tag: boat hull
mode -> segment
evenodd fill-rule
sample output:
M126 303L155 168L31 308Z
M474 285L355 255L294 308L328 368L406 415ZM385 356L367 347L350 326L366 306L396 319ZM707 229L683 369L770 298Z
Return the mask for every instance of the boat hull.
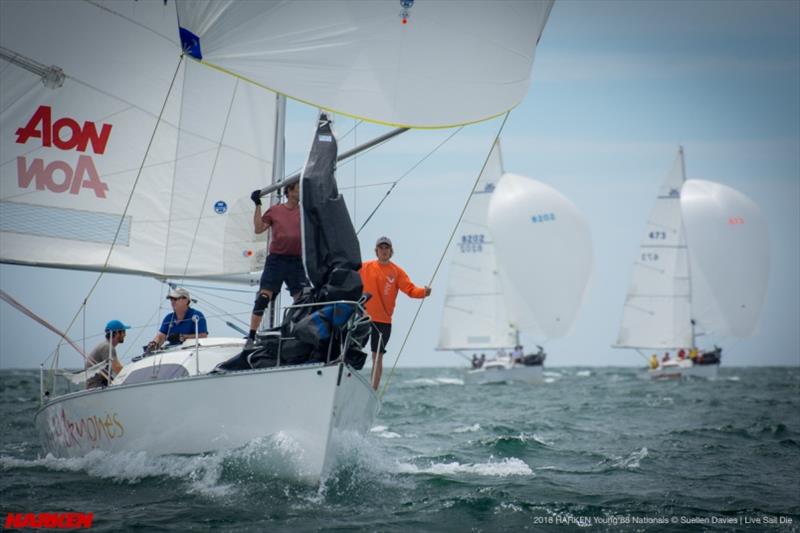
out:
M312 482L318 481L333 465L331 435L346 431L366 432L372 423L380 403L365 378L344 364L325 366L317 364L270 369L195 376L176 379L115 386L69 394L50 401L37 412L35 422L44 450L58 457L78 457L96 449L112 452L145 452L152 455L205 453L240 448L255 440L280 434L287 436L297 443L302 452L297 466L299 478Z
M466 383L479 384L497 383L511 381L531 383L543 382L543 365L528 366L522 365L491 366L487 364L484 368L477 369L468 371Z
M690 360L686 360L686 363L664 366L659 366L658 368L648 370L651 379L660 380L691 378L700 378L712 380L716 379L718 374L719 364L711 364L701 365L693 364Z

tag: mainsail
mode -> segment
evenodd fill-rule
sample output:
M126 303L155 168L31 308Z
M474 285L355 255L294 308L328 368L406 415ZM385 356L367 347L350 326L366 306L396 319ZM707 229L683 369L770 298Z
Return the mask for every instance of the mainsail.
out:
M506 312L506 306L495 258L495 246L487 223L489 200L503 172L501 149L498 141L494 146L470 199L450 251L451 259L437 350L475 350L514 346L517 342L516 331L511 325Z
M659 188L655 203L647 222L643 238L634 264L616 345L620 347L658 349L674 349L693 346L693 333L691 323L691 303L688 254L681 212L681 189L685 180L683 153L681 148L671 170Z

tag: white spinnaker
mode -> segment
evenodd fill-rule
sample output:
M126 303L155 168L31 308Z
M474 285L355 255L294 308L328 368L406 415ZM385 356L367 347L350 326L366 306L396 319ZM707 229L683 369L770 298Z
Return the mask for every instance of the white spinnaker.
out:
M536 43L553 3L504 1L501 10L497 3L467 2L455 9L448 3L423 2L411 8L409 25L400 24L398 2L386 0L371 2L134 2L20 1L0 1L0 43L4 53L63 70L66 77L62 87L45 87L40 76L7 60L0 60L3 71L0 116L0 262L98 270L103 267L127 201L132 199L107 266L108 270L171 277L216 277L258 270L263 243L248 228L249 193L270 181L273 149L275 94L262 88L273 87L288 96L375 121L435 127L489 118L514 106L526 92ZM185 58L173 86L169 88L182 54L178 12L183 26L196 34L209 66ZM44 132L20 140L17 129L45 130L42 120L31 121L41 107L46 107L64 143L45 143ZM67 141L92 123L99 133L109 126L103 149L90 142L85 153ZM151 146L149 142L164 101L168 101ZM144 159L144 167L133 195L134 182Z
M399 0L346 1L332 0L225 2L210 0L177 0L180 25L197 36L204 61L293 98L340 113L387 124L412 127L444 127L488 119L515 107L527 93L535 49L554 1L505 0L453 2L416 1L410 9L407 23L403 25Z
M632 348L671 349L692 347L692 337L689 274L686 241L681 215L680 196L684 178L683 152L679 151L671 171L667 176L659 189L654 206L649 217L633 267L616 346Z
M91 269L102 269L129 196L131 201L107 268L163 276L211 276L250 272L260 267L255 251L260 247L249 226L233 223L236 217L252 218L252 207L245 202L251 191L268 183L271 170L275 94L192 61L184 61L169 92L181 53L174 5L157 2L114 2L100 6L85 2L6 2L0 4L0 38L3 48L44 65L60 67L66 76L62 87L46 88L39 76L8 61L0 61L2 72L0 143L0 238L3 244L0 256L3 262ZM82 149L70 144L89 123L93 123L99 138ZM167 104L151 146L147 147L165 99ZM21 138L17 132L29 125L37 135ZM96 170L96 187L80 186L87 183ZM143 170L131 196L137 174L146 153ZM109 128L104 148L101 141L103 128ZM57 130L61 143L49 137Z
M488 207L491 195L503 171L501 151L499 141L494 146L469 202L451 247L448 281L437 349L442 350L474 350L513 346L516 342L516 335L508 320L502 288L495 260L495 246L487 225Z
M758 206L744 194L732 188L713 182L701 180L689 180L683 186L680 203L689 246L692 278L692 301L693 315L703 331L712 335L743 337L751 335L756 328L766 292L769 272L769 234L766 222Z
M489 228L496 246L498 264L501 270L506 300L513 324L524 333L546 338L560 337L569 333L583 300L592 269L593 258L591 240L588 225L574 204L553 188L527 177L506 173L502 177L491 198L488 213Z

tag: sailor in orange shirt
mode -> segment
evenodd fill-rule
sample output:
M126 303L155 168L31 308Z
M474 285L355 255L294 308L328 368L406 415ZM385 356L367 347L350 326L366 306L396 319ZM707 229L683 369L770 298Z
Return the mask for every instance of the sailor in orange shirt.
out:
M368 261L363 263L360 272L363 285L363 292L371 294L371 298L365 303L366 310L373 323L370 339L373 365L372 386L377 391L381 379L382 369L382 358L391 333L391 321L396 302L398 291L402 291L412 298L424 298L431 294L431 288L427 286L421 287L414 285L405 271L390 260L393 255L392 241L387 237L380 237L376 243L376 251L377 260Z

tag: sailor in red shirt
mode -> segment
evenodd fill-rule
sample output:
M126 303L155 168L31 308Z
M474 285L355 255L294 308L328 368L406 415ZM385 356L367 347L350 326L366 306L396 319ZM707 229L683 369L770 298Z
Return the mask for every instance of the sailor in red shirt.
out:
M255 204L254 221L254 232L259 235L271 227L271 239L263 273L260 282L260 286L251 317L247 347L253 344L255 336L269 302L285 283L292 297L296 299L303 287L308 285L302 260L301 229L299 199L299 183L286 185L284 192L287 198L286 202L273 205L262 216L261 209L260 189L253 192L251 198Z
M393 255L392 241L387 237L380 237L376 243L376 251L377 260L368 261L363 263L360 272L363 285L363 292L371 294L371 298L365 303L366 310L373 323L370 339L373 365L372 386L377 391L381 379L382 369L382 358L391 333L391 319L395 307L398 291L402 291L412 298L424 298L431 294L431 288L427 286L421 287L414 285L405 271L390 260Z

